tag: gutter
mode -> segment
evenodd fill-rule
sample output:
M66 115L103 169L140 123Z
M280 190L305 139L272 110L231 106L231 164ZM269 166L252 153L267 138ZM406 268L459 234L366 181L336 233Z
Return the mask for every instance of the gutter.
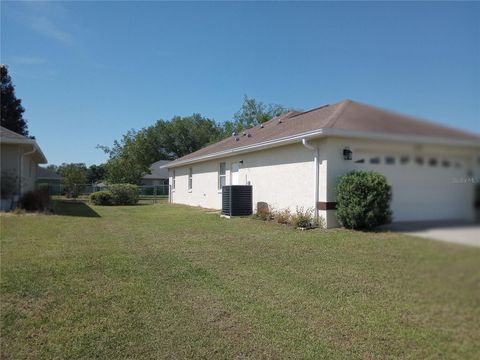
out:
M22 192L23 178L24 159L26 155L30 155L35 153L37 150L36 146L34 144L31 151L24 152L21 157L20 172L20 193Z
M309 143L308 142L307 138L302 138L302 145L308 149L313 151L314 157L314 176L315 182L314 180L313 200L314 208L313 206L314 212L314 220L318 225L318 209L317 204L319 197L319 148L313 146Z

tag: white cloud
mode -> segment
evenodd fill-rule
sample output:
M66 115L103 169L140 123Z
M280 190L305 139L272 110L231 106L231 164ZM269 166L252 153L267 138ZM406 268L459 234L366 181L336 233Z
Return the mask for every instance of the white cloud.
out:
M30 19L30 25L32 29L41 34L66 45L72 46L76 43L70 33L61 29L45 16L31 16Z
M26 65L33 65L42 64L46 63L46 60L42 58L31 56L12 56L10 60L11 63L14 63Z

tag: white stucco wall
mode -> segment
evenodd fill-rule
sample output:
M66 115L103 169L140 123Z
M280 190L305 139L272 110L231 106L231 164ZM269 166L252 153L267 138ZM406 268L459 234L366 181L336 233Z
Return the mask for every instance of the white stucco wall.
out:
M244 185L250 183L253 187L253 199L254 209L258 201L265 202L275 209L288 209L295 211L296 207L313 208L314 204L313 192L314 180L313 152L305 148L301 143L226 158L219 160L213 160L182 167L175 168L175 188L172 192L171 202L221 210L221 192L218 188L218 172L220 162L226 162L226 185L232 184L231 173L232 163L243 161L240 165L239 176L239 184ZM188 191L188 167L193 168L193 185L192 190ZM173 169L170 169L170 184L172 184ZM324 171L322 164L319 170Z
M36 175L38 161L34 155L24 155L23 166L22 172L20 169L21 165L21 154L31 151L31 146L27 146L11 144L1 144L1 168L2 174L5 170L18 178L18 179L22 178L21 185L21 194L34 189L35 187Z
M394 221L407 221L453 219L472 220L475 215L473 204L475 178L479 179L480 173L479 150L473 148L426 145L421 146L407 143L330 137L310 142L320 148L319 167L319 202L336 202L335 187L339 176L351 170L371 170L383 173L392 186L393 193L392 206ZM203 162L181 167L175 169L175 188L172 192L171 202L215 209L221 209L221 192L218 188L218 172L220 162L226 162L226 185L231 184L231 164L243 160L239 172L239 184L253 184L253 197L254 209L258 201L266 202L274 209L278 210L288 208L293 212L298 207L313 208L314 204L313 192L314 182L313 151L307 149L299 142L296 144ZM324 218L328 228L338 226L334 210L320 210L319 215ZM343 160L343 150L347 146L353 151L353 161ZM193 186L191 191L188 190L188 170L190 166L193 170ZM381 157L380 164L369 164L370 157ZM385 156L395 157L395 164L385 164ZM423 157L424 165L419 165L414 162L416 157ZM410 160L407 164L401 164L400 158L404 156L408 156ZM432 158L437 159L438 164L432 167L428 162ZM443 159L449 161L450 167L441 166ZM364 164L358 164L354 162L362 158L366 159ZM170 184L172 184L173 169L170 169ZM460 164L458 168L453 165Z

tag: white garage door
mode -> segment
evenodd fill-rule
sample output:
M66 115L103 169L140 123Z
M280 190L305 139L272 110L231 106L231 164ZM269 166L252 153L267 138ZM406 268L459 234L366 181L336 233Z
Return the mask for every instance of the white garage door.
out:
M421 156L409 155L382 155L371 153L362 153L355 155L354 164L360 170L370 170L380 172L386 176L392 188L392 201L393 221L441 220L446 219L471 219L473 215L473 185L465 181L469 170L465 159L431 156L425 155Z

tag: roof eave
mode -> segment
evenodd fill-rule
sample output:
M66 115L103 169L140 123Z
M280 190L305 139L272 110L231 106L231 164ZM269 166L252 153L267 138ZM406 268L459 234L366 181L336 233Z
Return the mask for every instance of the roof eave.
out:
M183 160L184 161L173 162L160 167L163 168L173 168L188 164L195 163L218 158L239 154L281 146L290 144L302 139L303 138L309 138L309 139L323 136L323 129L317 130L285 137L280 138L259 143L240 147L206 155Z
M450 139L425 136L406 135L396 134L369 132L355 131L327 128L277 139L255 144L205 155L167 164L160 168L174 168L186 165L224 157L266 149L286 145L295 142L304 138L312 138L328 136L380 140L438 145L468 147L476 147L480 148L480 141L470 140Z
M40 164L44 164L48 163L48 161L37 142L33 139L16 139L4 137L2 137L0 142L3 144L25 145L32 145L35 147L36 151L40 157L39 165Z

